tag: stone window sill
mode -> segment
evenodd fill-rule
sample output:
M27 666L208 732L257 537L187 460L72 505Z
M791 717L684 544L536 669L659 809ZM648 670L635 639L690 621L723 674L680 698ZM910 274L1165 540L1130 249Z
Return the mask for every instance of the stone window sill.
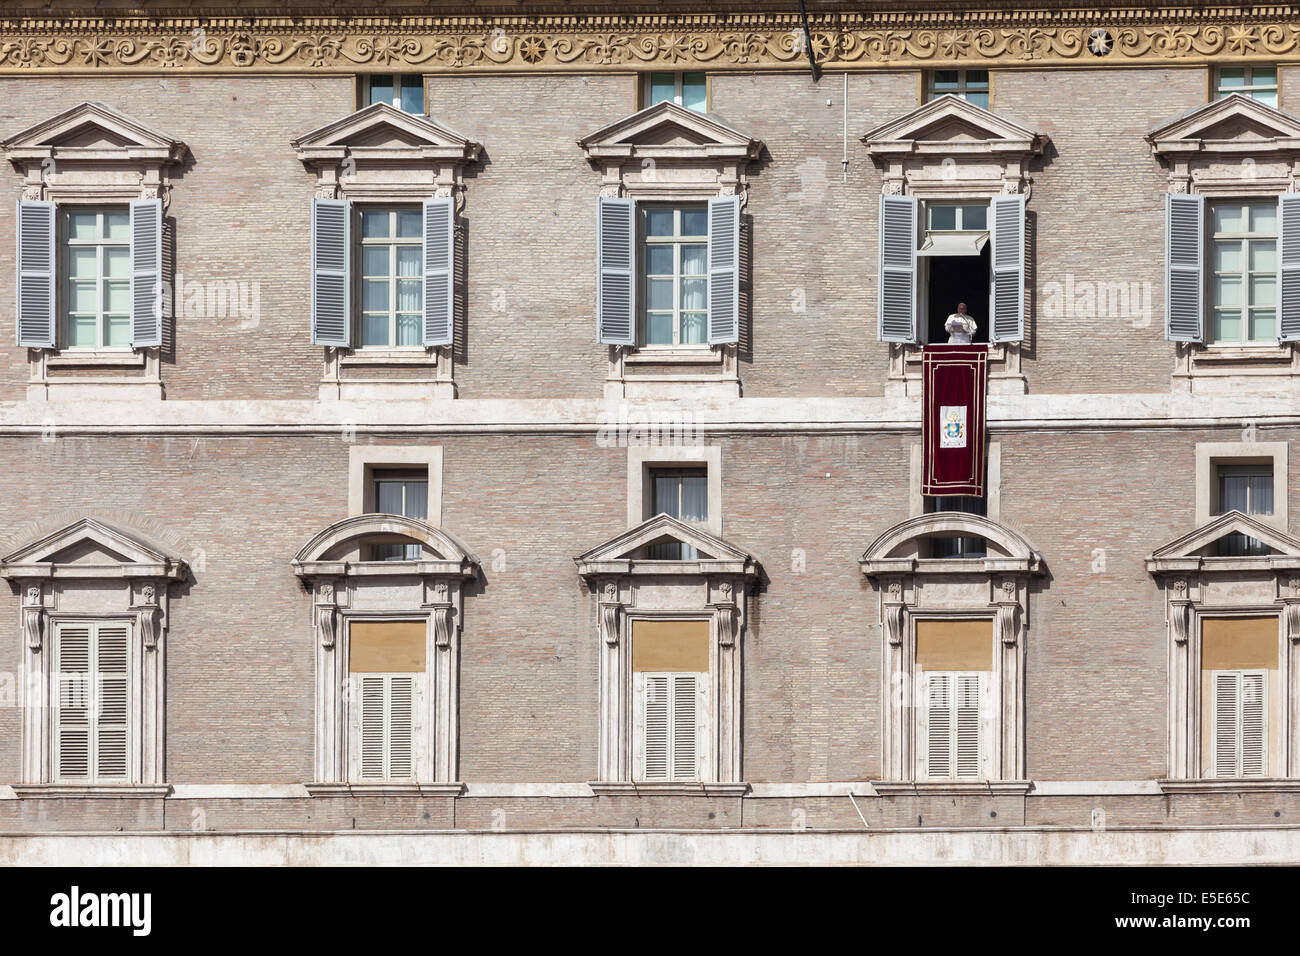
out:
M684 347L644 347L628 350L624 358L625 365L721 365L723 360L720 352L709 346L688 346Z
M1274 778L1196 778L1192 779L1161 779L1156 782L1164 793L1222 793L1226 794L1250 792L1300 792L1300 779Z
M429 783L375 782L377 783L308 783L304 785L311 797L346 796L461 796L467 788L463 782Z
M750 786L747 782L729 783L681 782L641 782L620 781L616 782L592 782L588 784L595 796L636 796L640 797L661 796L741 797L750 791Z
M146 365L145 352L134 350L68 350L50 353L45 360L48 367L109 367L142 368Z
M929 780L925 781L872 781L872 787L878 796L914 795L921 796L972 795L983 794L997 796L1023 796L1033 789L1033 781L1021 780L973 780L969 781L947 780Z
M14 784L12 789L18 798L86 798L129 799L163 799L172 792L171 784L151 785L119 784Z
M438 362L437 350L420 347L400 349L362 349L340 352L339 363L343 366L392 366L396 365L417 366L436 366Z

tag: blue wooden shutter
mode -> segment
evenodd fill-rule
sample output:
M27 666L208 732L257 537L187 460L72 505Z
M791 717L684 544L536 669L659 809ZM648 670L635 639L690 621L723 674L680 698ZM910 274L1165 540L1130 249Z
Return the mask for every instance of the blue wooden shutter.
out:
M455 211L454 200L449 197L425 200L423 207L423 343L426 347L451 345L453 340L454 271L454 227Z
M1167 221L1166 242L1167 264L1166 289L1166 338L1175 341L1199 342L1203 340L1203 197L1178 194L1167 194Z
M880 201L879 224L878 329L880 341L888 342L916 342L916 270L917 204L914 197L882 195Z
M157 199L134 201L130 203L131 319L132 347L162 346L163 297L162 280L162 201Z
M606 344L630 346L635 344L635 289L636 285L635 204L633 200L601 197L598 201L597 248L598 283L597 301L598 341Z
M19 201L17 209L17 341L20 346L36 348L53 348L55 344L55 203L43 201Z
M314 344L343 347L350 346L350 251L350 203L345 200L314 199L312 211L312 340Z
M710 199L708 205L708 341L709 345L737 343L739 336L739 280L740 204L739 197L734 195Z
M992 222L991 238L990 331L990 342L1022 341L1024 337L1025 231L1024 195L1008 195L995 197L991 203L990 214Z
M1278 217L1279 237L1278 302L1279 306L1278 325L1280 341L1300 340L1300 194L1283 194L1279 199Z

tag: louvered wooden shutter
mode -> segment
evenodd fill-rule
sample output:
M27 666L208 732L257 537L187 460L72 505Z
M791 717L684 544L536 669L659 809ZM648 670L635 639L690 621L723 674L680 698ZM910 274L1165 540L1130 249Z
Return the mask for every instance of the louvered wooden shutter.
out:
M642 679L644 768L643 779L647 781L660 781L670 779L669 677L665 675L643 675Z
M355 678L356 711L359 726L354 738L360 751L359 772L361 780L377 780L410 778L415 776L415 720L418 692L417 675L400 673L396 674L366 674Z
M956 698L953 704L955 719L953 751L955 755L954 777L976 779L981 777L981 679L979 674L958 674L954 681Z
M58 778L89 778L91 763L91 693L92 677L90 665L91 633L89 625L58 625L56 636L57 655L55 665L56 696L55 765Z
M635 204L633 200L601 197L598 201L597 248L598 283L597 298L598 341L606 344L630 346L635 344L635 235Z
M1226 777L1237 776L1240 752L1239 746L1240 740L1239 707L1240 674L1230 671L1217 671L1212 674L1213 691L1212 714L1213 731L1212 748L1212 762L1215 777Z
M449 197L425 200L423 207L423 344L427 347L452 345L453 337L454 271L454 227L455 211L454 200Z
M1212 671L1212 723L1211 762L1213 775L1217 777L1261 776L1267 775L1267 671Z
M1279 340L1284 341L1300 340L1300 194L1283 194L1279 199L1278 217L1279 227L1278 297L1279 309Z
M313 199L312 211L312 343L346 348L350 343L350 261L350 203L344 200Z
M690 780L699 779L697 762L699 742L698 735L698 678L695 673L672 675L673 710L672 719L673 756L672 780Z
M1167 194L1167 226L1166 241L1167 263L1166 298L1166 338L1175 341L1201 342L1203 338L1203 197L1178 194Z
M739 291L740 197L732 195L711 199L708 204L708 341L709 345L737 343L739 336Z
M385 730L385 682L383 676L366 676L358 679L357 684L359 700L357 704L360 714L360 774L363 779L383 779L385 772L386 735Z
M1241 693L1241 776L1266 776L1267 765L1266 672L1246 672L1242 674Z
M19 201L17 209L17 341L19 346L38 348L53 348L55 344L55 203L42 201Z
M399 674L388 677L388 746L389 758L388 777L394 779L414 777L414 743L415 675Z
M1025 207L1023 194L994 197L991 203L991 243L990 340L994 342L1022 341L1024 337L1025 235Z
M880 341L888 342L916 342L916 274L917 204L914 197L882 195L880 201L879 225L878 328Z
M162 346L163 297L162 280L162 201L158 199L134 201L130 203L131 317L132 347Z
M952 768L952 682L948 674L929 674L925 735L927 745L924 764L926 775L931 778L946 778L951 776Z
M96 708L94 718L95 729L96 775L102 779L124 779L127 775L128 735L127 676L128 632L125 625L97 625L95 637L96 663Z

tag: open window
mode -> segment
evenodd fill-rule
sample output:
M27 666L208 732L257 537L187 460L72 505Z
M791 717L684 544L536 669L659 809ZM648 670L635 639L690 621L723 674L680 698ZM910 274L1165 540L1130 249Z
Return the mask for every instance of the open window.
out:
M918 251L918 287L922 320L920 330L922 343L943 343L949 341L945 323L963 304L971 318L979 314L990 293L989 204L934 200L922 203L920 215L922 227ZM989 340L987 315L980 315L972 342L986 344Z

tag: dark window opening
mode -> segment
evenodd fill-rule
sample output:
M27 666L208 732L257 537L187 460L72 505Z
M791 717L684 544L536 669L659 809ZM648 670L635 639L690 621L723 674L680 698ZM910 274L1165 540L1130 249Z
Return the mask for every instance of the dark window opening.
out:
M935 537L929 539L930 557L938 559L959 558L984 558L987 554L986 540L982 537L962 537ZM988 510L985 497L963 496L944 496L940 497L926 496L926 513L945 512L960 512L985 516Z
M990 282L989 247L987 243L978 255L925 257L927 273L925 288L926 316L926 342L934 344L946 343L950 337L944 327L949 316L956 312L958 303L966 302L968 314L976 321L978 327L973 338L974 343L987 343L989 339L989 318L986 314L988 306Z
M428 474L426 469L377 469L372 472L373 492L373 513L394 514L425 520L428 512ZM371 560L386 561L419 560L422 555L422 546L417 543L376 543L371 546Z

